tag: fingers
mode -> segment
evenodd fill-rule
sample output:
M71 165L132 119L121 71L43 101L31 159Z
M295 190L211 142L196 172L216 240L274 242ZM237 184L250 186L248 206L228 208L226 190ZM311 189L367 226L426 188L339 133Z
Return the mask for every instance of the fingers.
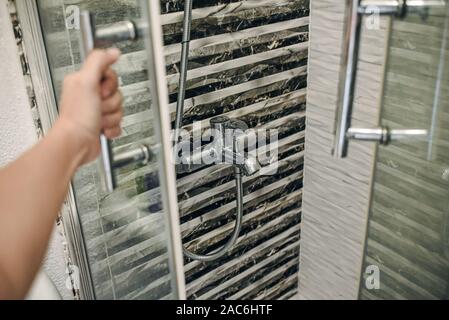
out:
M120 125L121 121L122 121L123 115L122 111L121 110L115 113L103 115L102 123L104 129L110 129Z
M114 113L121 110L123 107L123 97L120 91L117 90L112 96L102 102L102 107L101 105L102 113L103 114L107 114Z
M110 129L106 129L104 132L104 135L109 139L114 139L120 137L122 133L122 130L120 126L116 127Z
M109 114L103 116L102 123L103 131L106 137L110 139L114 139L120 136L122 131L121 128L121 123L123 116L123 114L121 110L115 113Z
M119 86L119 82L117 74L110 68L109 68L104 72L104 76L103 81L101 85L101 89L102 99L107 99L117 92Z
M107 99L103 101L101 106L102 114L102 129L105 136L109 139L114 139L120 136L122 131L120 126L123 118L123 97L120 91L115 88L115 92ZM118 84L114 84L111 82L111 88L118 87Z
M90 53L85 62L83 67L82 72L85 72L87 78L91 81L95 82L99 82L104 78L104 73L108 70L110 66L117 62L120 56L120 50L116 48L112 48L105 50L95 50Z
M112 139L119 137L121 134L121 123L123 116L123 107L122 103L123 99L121 94L118 90L113 96L106 100L102 104L102 114L103 112L102 121L102 126L104 134L107 138Z
M123 97L118 89L119 83L118 78L114 71L110 68L120 57L120 51L117 49L109 49L107 50L94 50L87 58L81 71L84 76L84 80L91 84L99 85L101 89L101 97L102 101L101 105L102 121L102 131L107 138L112 139L119 137L122 131L120 126L123 116Z

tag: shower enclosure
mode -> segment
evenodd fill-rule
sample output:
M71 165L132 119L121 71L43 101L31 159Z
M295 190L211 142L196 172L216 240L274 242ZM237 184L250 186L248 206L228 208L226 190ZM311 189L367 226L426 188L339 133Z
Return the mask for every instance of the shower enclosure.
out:
M205 299L290 299L298 293L299 256L307 73L309 0L193 1L191 38L185 88L182 128L193 135L218 125L217 119L232 119L225 125L277 131L277 169L268 175L250 174L240 179L236 190L235 167L223 165L205 165L189 170L179 170L175 178L175 166L168 163L166 151L171 148L169 128L175 128L180 79L185 0L136 1L132 0L101 1L97 0L17 0L18 8L35 24L28 42L41 51L36 55L49 70L36 70L45 81L43 89L53 88L46 94L50 120L56 116L58 98L64 76L78 68L82 60L80 30L83 26L82 12L89 11L94 18L94 26L102 36L113 26L128 26L128 41L112 41L96 45L118 46L124 54L116 67L125 99L125 114L122 137L109 143L111 159L123 159L113 173L116 178L116 190L111 193L104 190L101 172L96 164L83 168L74 179L71 194L63 216L71 248L72 267L81 274L81 285L77 293L83 298L112 299L167 299L174 298ZM226 254L206 263L183 256L181 242L191 252L203 255L212 253L226 244L233 233L238 206L242 207L241 229L236 242ZM149 163L131 161L130 154ZM46 118L40 109L45 128ZM241 193L243 201L236 201Z
M310 216L309 239L323 241L330 249L318 253L325 265L342 249L328 244L333 240L343 244L344 250L362 252L363 239L357 236L357 249L339 235L331 238L332 231L341 229L334 210L363 211L362 198L371 199L362 270L349 272L361 299L449 299L449 146L448 67L449 6L445 0L400 1L348 0L334 8L347 9L347 35L343 54L325 55L329 17L334 17L332 1L316 1L316 9L325 11L324 16L316 15L316 31L325 34L314 46L311 57L316 60L313 70L322 70L307 84L309 40L309 0L204 0L200 1L168 0L15 0L21 16L25 46L33 50L29 64L42 128L47 131L57 115L57 104L64 76L78 68L89 46L118 46L124 54L116 66L125 100L124 134L116 141L104 141L103 163L86 166L75 177L62 214L71 258L69 263L76 294L85 299L289 299L297 297L302 213L306 115L306 96L315 101L307 112L312 142L306 167L316 179L309 185L330 198L323 199L313 195L309 211L320 201L331 202L322 216ZM244 166L208 164L176 166L172 163L170 129L181 128L191 136L216 128L277 130L277 168L263 176L259 172L264 164L255 162L244 152ZM367 78L370 60L358 65L358 52L363 46L365 18L389 19L388 40L382 92L358 92L357 75ZM348 180L369 186L368 173L355 167L349 172L338 171L347 156L370 146L364 144L351 148L355 141L377 142L371 193L357 194L357 204L336 189ZM321 163L327 144L334 122L333 105L338 101L334 88L334 66L342 58L341 89L332 162ZM355 127L357 117L367 118L377 113L378 106L367 106L366 112L353 113L353 103L359 108L376 95L382 95L379 127ZM308 286L316 287L317 278L310 277L310 266L321 270L313 260L315 243L303 246L309 268L302 277L314 280ZM353 214L357 221L346 220L345 230L365 228L366 221ZM213 140L211 144L199 145L200 153L215 153L222 141ZM232 147L221 154L222 158L239 156ZM332 279L324 278L332 290L339 291ZM104 187L104 173L109 176L108 191ZM348 258L343 254L335 260Z
M169 299L185 297L184 275L182 261L175 178L170 141L170 120L163 54L162 33L158 3L141 1L134 4L130 10L120 10L121 16L114 17L114 21L105 21L99 16L96 22L106 24L134 19L138 22L145 21L146 27L128 41L104 36L123 49L124 57L117 66L127 106L124 126L125 134L114 142L102 141L102 156L98 163L82 168L73 180L73 213L70 220L73 231L75 263L73 267L80 275L79 294L86 298L111 299L136 299L144 297L148 299ZM91 25L90 16L83 11L98 5L92 1L83 6L79 3L68 6L59 1L36 1L34 8L40 16L53 85L58 98L64 75L77 69L81 61L98 42L94 35L89 35L81 30L100 27ZM126 90L134 79L128 57L138 46L141 62L146 61L151 68L142 69L138 77L139 86L133 90L139 94L128 94ZM104 165L109 161L110 169ZM101 28L96 31L101 35Z
M420 1L429 8L422 10L409 10L405 15L391 19L390 39L381 117L381 124L392 129L421 129L428 132L424 138L400 139L387 146L380 146L377 152L377 163L374 175L371 212L368 233L360 296L363 299L449 299L449 133L448 128L449 102L448 53L449 7L446 1ZM380 272L380 287L375 290L369 290L366 282L369 275L364 271L375 266Z
M337 123L335 154L338 158L345 158L351 151L352 141L375 141L379 143L376 159L365 253L360 290L360 299L449 299L449 264L448 245L449 241L448 224L449 220L448 137L447 125L448 105L448 56L449 6L447 1L374 1L348 0L347 31L345 44L344 67L339 115ZM355 90L357 78L360 41L364 35L362 26L366 18L374 14L377 19L383 17L390 20L389 40L385 70L384 90L382 94L380 128L355 128L351 126L353 103L362 94Z

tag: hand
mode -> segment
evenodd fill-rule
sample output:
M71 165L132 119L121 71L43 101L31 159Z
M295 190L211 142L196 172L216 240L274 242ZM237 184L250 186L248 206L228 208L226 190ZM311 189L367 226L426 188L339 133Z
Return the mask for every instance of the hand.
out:
M109 49L107 50L95 50L88 57L82 69L79 71L66 77L64 81L61 102L59 125L73 135L74 143L79 149L79 153L81 154L79 166L86 164L96 159L100 152L100 144L99 137L103 132L107 138L112 139L119 137L121 134L121 129L120 124L123 117L123 98L118 88L118 77L110 66L116 63L120 55L119 49Z

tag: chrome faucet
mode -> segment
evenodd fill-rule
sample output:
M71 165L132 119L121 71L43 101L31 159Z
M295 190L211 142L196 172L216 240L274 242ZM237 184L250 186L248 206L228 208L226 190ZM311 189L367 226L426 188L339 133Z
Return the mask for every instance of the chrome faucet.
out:
M245 151L244 142L248 128L247 124L241 120L231 119L225 116L219 116L210 121L212 132L214 138L212 142L205 147L194 150L192 154L184 157L182 165L178 166L178 173L190 172L207 164L214 164L218 165L223 164L230 165L239 168L244 176L252 176L258 173L261 169L261 165L256 157Z
M214 142L212 143L216 158L216 164L226 164L233 165L239 168L244 176L252 176L261 170L261 166L256 157L252 156L244 150L243 141L249 128L247 124L241 120L231 119L225 116L221 116L210 120L211 127L214 132Z

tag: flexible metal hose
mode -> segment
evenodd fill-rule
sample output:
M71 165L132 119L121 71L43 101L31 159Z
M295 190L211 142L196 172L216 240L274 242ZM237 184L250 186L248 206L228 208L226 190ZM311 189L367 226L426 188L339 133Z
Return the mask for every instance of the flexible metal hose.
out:
M236 222L234 230L232 236L224 246L218 249L207 255L199 255L191 252L184 247L184 254L191 259L200 261L205 262L209 262L214 261L222 257L228 253L236 243L238 239L239 235L241 231L243 220L243 208L244 210L243 201L243 183L242 174L240 169L236 167L235 170L235 177L237 192L237 200L236 198L237 205Z
M183 27L182 48L181 58L180 65L180 76L179 83L177 104L176 111L176 116L175 127L178 138L179 136L179 131L183 125L183 120L185 101L186 90L187 82L188 64L190 47L191 35L192 18L193 4L193 0L185 0L184 21Z
M191 35L193 0L185 0L184 22L184 26L182 42L182 50L180 66L180 76L176 114L175 128L177 137L180 138L180 131L182 127L187 83L188 62L189 56ZM242 228L243 216L243 183L241 170L235 166L235 177L237 193L237 203L236 224L232 235L228 242L224 246L208 255L200 255L191 252L184 247L183 250L185 255L191 259L206 262L217 260L227 254L237 241Z

